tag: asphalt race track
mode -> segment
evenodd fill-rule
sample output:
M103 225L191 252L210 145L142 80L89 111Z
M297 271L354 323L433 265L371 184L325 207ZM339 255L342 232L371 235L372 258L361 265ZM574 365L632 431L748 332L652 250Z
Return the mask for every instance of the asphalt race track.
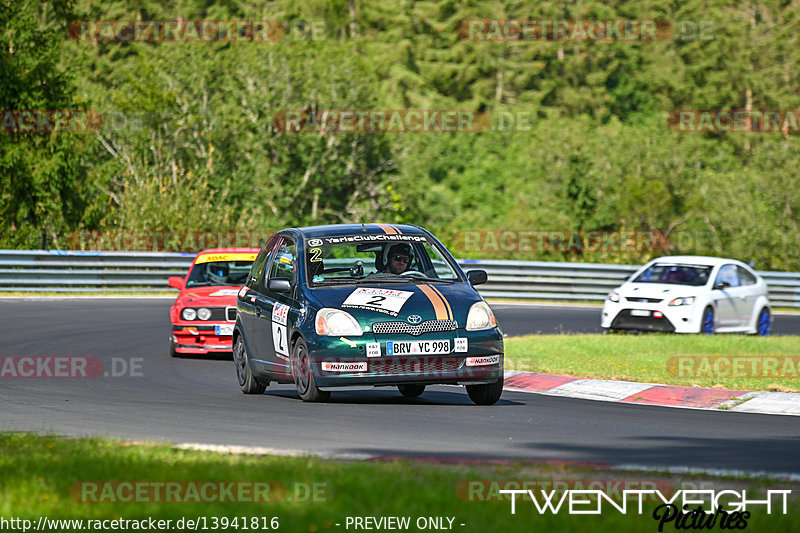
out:
M497 303L491 305L503 330L504 334L508 336L515 336L538 333L549 334L601 333L600 322L601 308L590 306L575 306L502 304ZM772 333L778 335L800 335L800 315L778 314L773 317Z
M403 399L395 389L335 393L328 404L306 404L299 400L292 386L270 386L264 396L245 396L239 391L230 359L172 359L167 354L169 299L99 299L27 300L5 299L0 301L2 356L93 356L102 359L104 372L110 375L89 379L0 378L0 431L28 430L77 436L96 435L128 439L240 445L341 454L404 455L577 461L732 469L800 474L800 417L719 412L632 405L507 392L494 407L474 407L461 387L433 387L418 399ZM599 309L495 305L495 309L506 333L596 331ZM800 316L776 316L776 331L800 331Z

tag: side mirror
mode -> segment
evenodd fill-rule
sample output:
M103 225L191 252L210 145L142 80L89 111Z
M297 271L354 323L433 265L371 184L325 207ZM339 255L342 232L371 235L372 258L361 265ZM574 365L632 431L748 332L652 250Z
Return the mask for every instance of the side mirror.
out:
M730 287L730 283L729 283L725 281L719 281L712 287L716 290L723 290Z
M486 271L482 270L469 270L466 274L468 280L472 286L483 284L487 282L488 278Z
M284 293L287 294L291 292L291 286L289 280L284 278L273 278L268 280L267 289L272 292Z
M182 290L184 287L184 282L183 278L176 276L170 276L168 279L168 284L169 286L178 290Z

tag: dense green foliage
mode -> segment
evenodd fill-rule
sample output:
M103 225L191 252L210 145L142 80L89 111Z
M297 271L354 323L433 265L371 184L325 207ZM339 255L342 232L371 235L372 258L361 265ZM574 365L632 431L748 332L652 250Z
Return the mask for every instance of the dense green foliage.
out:
M797 133L683 132L669 128L667 117L673 110L800 110L800 47L795 29L800 13L795 2L768 0L748 2L546 2L534 6L512 0L485 2L438 0L388 3L357 0L268 0L101 2L63 0L41 3L0 0L0 109L92 109L106 117L98 132L0 132L0 247L40 247L44 232L49 247L69 248L69 236L81 231L267 231L285 226L356 221L356 208L365 221L420 223L441 236L460 255L636 263L663 251L646 248L621 252L613 246L589 252L549 245L459 251L463 230L662 232L671 236L675 251L754 259L760 269L800 270L800 183L794 175L800 144ZM282 110L354 110L413 109L487 111L493 126L485 132L396 133L286 132L275 126ZM93 42L68 39L68 23L81 20L176 20L281 20L289 33L278 42ZM657 41L537 41L481 42L459 38L464 19L663 19L673 21L674 34Z

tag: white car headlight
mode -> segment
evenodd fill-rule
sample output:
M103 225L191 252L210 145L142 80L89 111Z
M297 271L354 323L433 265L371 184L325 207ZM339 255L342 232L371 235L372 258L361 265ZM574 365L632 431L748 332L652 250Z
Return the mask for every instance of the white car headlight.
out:
M193 320L196 318L197 314L194 308L186 308L182 311L181 315L183 319L188 321Z
M315 325L316 333L320 335L333 336L361 336L363 333L360 325L356 319L348 313L339 309L327 308L323 308L318 311L316 315Z
M669 302L668 306L679 306L690 305L695 302L695 297L679 297L674 299Z
M495 328L497 324L494 316L489 306L485 302L481 301L472 305L469 311L466 324L466 329L469 331L475 331Z
M211 317L211 311L207 308L199 308L197 311L197 316L199 320L201 320L205 321L210 319Z
M612 291L608 293L608 300L612 302L619 302L620 298L619 294L615 291Z

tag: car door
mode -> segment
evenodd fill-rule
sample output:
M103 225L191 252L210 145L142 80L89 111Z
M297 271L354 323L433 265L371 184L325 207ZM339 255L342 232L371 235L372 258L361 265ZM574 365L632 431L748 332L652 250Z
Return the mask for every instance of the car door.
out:
M740 296L742 301L740 321L742 326L748 326L754 315L756 303L760 292L757 287L757 277L745 267L738 265L737 270L739 278L741 294Z
M741 291L736 264L726 264L721 266L718 272L713 285L714 297L717 302L717 325L720 327L735 327L740 325L741 308L745 305L740 301Z
M265 257L258 256L256 260L263 259L256 270L255 263L249 279L251 286L245 297L247 304L253 309L249 317L250 325L247 331L248 339L248 348L251 359L258 361L266 369L266 358L270 352L265 344L270 338L264 334L264 325L261 318L266 304L265 289L265 281L268 269L277 244L281 237L277 234L269 239L264 248Z
M248 341L248 353L253 354L254 352L249 348L250 339L254 339L253 329L255 326L255 307L254 302L250 300L256 294L258 279L263 277L270 251L276 243L267 241L261 249L251 267L249 273L242 289L239 294L236 304L240 326L244 334L244 338Z
M282 375L290 375L289 360L290 353L289 336L291 325L296 319L299 307L295 298L297 287L297 244L291 236L283 235L275 245L265 279L263 297L259 298L256 316L260 324L259 328L262 347L265 349L264 358L265 363L270 372ZM290 292L286 293L270 289L270 280L285 280L289 282Z

